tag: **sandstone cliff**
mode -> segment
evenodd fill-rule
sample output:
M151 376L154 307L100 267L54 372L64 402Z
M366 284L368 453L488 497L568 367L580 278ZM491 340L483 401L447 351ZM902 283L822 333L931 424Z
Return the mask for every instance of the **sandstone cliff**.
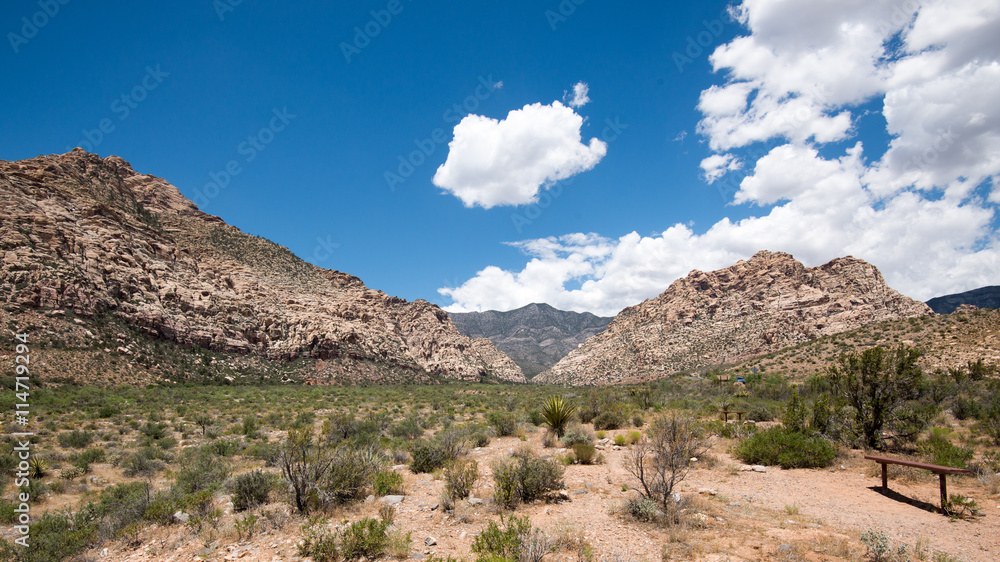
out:
M882 321L932 314L928 306L913 300L888 287L879 271L869 263L852 257L839 258L819 267L807 268L788 254L763 251L726 269L707 273L696 270L674 283L660 296L620 312L605 331L591 338L550 369L534 378L532 382L579 384L607 384L644 381L682 371L738 361L823 336Z
M137 173L120 157L103 158L79 150L16 162L0 161L0 258L0 302L6 303L5 315L16 320L18 314L68 311L84 324L109 315L143 331L148 337L212 350L253 355L279 362L304 357L319 363L313 378L319 382L332 375L321 368L325 360L364 362L363 378L379 379L379 366L413 372L417 380L432 375L469 381L486 377L510 381L525 381L520 369L487 341L473 341L459 333L443 310L425 301L408 302L368 288L355 276L310 265L275 243L245 233L200 210L164 179Z

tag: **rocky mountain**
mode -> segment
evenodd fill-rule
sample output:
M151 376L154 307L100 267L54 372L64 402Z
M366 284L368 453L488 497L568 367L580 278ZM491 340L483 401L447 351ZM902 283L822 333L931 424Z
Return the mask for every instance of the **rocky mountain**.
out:
M112 320L149 338L195 348L285 362L301 359L311 361L308 371L313 382L400 379L427 380L436 377L478 381L482 377L511 381L525 381L521 369L486 340L473 340L460 334L443 310L425 301L408 302L366 287L357 277L308 264L280 245L246 233L200 210L164 179L136 172L120 157L103 158L77 149L70 153L14 162L0 161L0 258L0 302L5 303L3 321L13 325L30 318L48 335L66 334L65 341L50 337L52 348L69 347L123 355L139 368L141 363L127 357L131 344L125 334L102 336L101 327ZM160 373L165 377L184 377L184 373Z
M547 304L530 304L515 310L502 312L496 311L461 313L450 313L451 319L462 334L474 338L487 338L519 365L526 377L530 378L554 365L588 338L604 330L612 319L591 314L559 310Z
M738 361L806 341L877 322L931 314L930 308L889 288L879 271L869 263L852 257L839 258L819 267L807 268L789 254L761 251L748 260L714 272L692 271L687 277L674 282L662 295L620 312L605 331L591 338L549 370L535 377L533 382L579 384L608 384L645 381L677 372Z
M936 314L949 314L955 311L960 305L971 305L978 308L985 309L996 309L1000 308L1000 286L988 286L964 292L937 297L930 299L926 303Z

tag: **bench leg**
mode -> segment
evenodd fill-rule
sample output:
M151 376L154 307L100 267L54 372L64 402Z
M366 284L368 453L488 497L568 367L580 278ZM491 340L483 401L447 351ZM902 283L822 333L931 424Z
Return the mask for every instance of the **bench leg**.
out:
M882 487L884 491L888 491L887 480L887 463L881 463L881 471Z
M946 478L946 474L942 473L938 476L940 476L940 483L941 505L942 512L947 513L947 493Z

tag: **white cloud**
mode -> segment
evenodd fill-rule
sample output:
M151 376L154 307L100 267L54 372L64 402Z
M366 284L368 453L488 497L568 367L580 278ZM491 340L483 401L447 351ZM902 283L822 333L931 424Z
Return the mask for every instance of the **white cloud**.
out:
M496 206L529 204L537 201L539 190L549 184L592 169L606 154L607 144L593 137L587 145L581 142L582 117L572 109L556 101L549 105L533 104L510 112L504 121L477 115L468 115L455 127L446 162L435 173L433 183L456 196L468 207L479 206L489 209Z
M697 108L703 114L697 128L713 152L699 164L708 183L741 166L748 168L732 203L760 207L759 215L736 221L724 217L702 233L678 223L656 236L641 236L633 232L617 239L577 235L518 243L530 260L522 271L488 268L458 287L441 290L454 300L453 309L511 308L540 300L561 308L609 314L661 293L672 281L694 269L707 270L727 266L762 249L790 252L809 267L850 254L876 264L892 287L918 300L995 283L1000 276L1000 237L995 226L1000 195L1000 43L1000 0L894 0L745 0L735 9L750 33L717 48L710 59L721 81L702 92ZM862 146L855 112L881 106L887 144L879 147L877 135L867 134Z
M564 92L564 100L568 100L568 106L575 108L579 108L591 101L588 96L589 90L589 85L581 81L573 86L572 95L570 99L570 92Z
M717 180L728 172L738 170L742 167L742 162L731 154L714 154L702 160L700 166L703 170L706 181L710 184Z

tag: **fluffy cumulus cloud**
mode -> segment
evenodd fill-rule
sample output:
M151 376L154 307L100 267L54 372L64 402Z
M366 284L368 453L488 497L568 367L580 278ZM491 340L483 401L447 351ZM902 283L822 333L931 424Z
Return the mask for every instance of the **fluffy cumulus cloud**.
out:
M587 144L582 143L581 130L584 119L571 108L556 101L548 105L537 103L510 112L504 120L498 120L478 115L469 115L456 125L446 161L435 173L432 183L459 198L467 207L480 206L488 209L496 206L529 204L536 202L540 190L555 182L592 169L606 154L607 144L593 137Z
M589 85L583 82L579 82L574 85L572 92L565 92L564 97L570 107L579 108L585 105L591 101L589 97Z
M716 49L709 59L721 81L702 92L697 108L702 116L697 128L712 152L699 164L707 183L745 167L731 203L759 209L759 214L735 222L724 217L701 234L678 224L655 236L626 235L616 239L581 234L517 244L531 259L520 273L487 268L460 286L441 290L454 300L453 310L509 308L540 300L565 308L609 314L662 292L672 281L694 269L722 268L763 248L789 252L808 265L818 265L838 256L853 255L876 264L893 287L918 300L995 283L1000 276L1000 238L995 227L1000 196L1000 19L1000 0L745 0L735 10L748 33ZM881 111L885 121L882 142L870 130L861 144L861 111Z

